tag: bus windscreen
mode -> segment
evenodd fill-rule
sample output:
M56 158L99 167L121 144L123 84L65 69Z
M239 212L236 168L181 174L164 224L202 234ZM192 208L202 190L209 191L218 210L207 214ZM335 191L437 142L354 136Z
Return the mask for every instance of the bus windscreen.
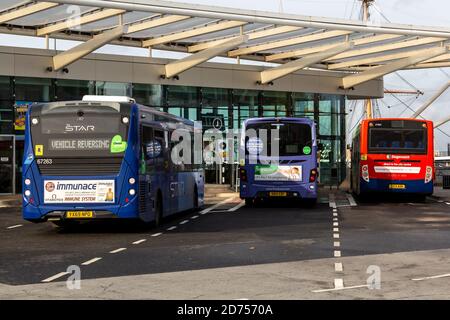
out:
M426 154L427 148L427 135L426 128L369 128L369 153L381 153L414 154Z
M261 137L261 130L267 130L267 155L270 156L271 144L272 140L278 135L279 143L279 156L295 156L310 155L312 151L312 129L310 125L302 123L288 122L265 122L261 123L253 123L248 125L246 129L249 130L254 129L258 136ZM278 134L271 136L272 130L278 130Z
M118 111L105 107L101 112L85 109L81 111L78 109L68 111L63 109L53 112L36 115L32 114L30 118L38 119L37 123L31 125L33 149L35 150L35 156L39 158L74 158L87 157L91 158L102 157L114 157L123 156L127 143L127 126L122 123L122 116Z

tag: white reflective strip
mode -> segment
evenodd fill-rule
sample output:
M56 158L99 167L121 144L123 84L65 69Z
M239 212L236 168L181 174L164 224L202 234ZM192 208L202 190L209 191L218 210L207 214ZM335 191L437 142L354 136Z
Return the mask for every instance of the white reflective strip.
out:
M66 275L70 273L66 272L62 272L60 273L59 273L53 276L41 281L45 283L50 282Z

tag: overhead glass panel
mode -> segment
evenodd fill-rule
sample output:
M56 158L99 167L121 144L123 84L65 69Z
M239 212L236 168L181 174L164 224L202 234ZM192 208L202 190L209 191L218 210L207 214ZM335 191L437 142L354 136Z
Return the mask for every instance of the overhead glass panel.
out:
M15 20L9 22L9 24L12 24L24 26L40 26L68 19L71 17L78 16L81 14L84 14L96 8L83 6L65 5L61 5L56 7L43 11Z

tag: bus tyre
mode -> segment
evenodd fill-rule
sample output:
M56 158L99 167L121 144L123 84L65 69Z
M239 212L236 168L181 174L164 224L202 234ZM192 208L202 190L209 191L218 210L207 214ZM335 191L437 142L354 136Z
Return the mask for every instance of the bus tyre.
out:
M198 192L197 186L195 184L194 188L193 199L193 210L196 211L199 209Z
M157 202L156 200L155 209L155 223L156 227L158 227L160 226L162 222L163 212L163 208L162 197L160 193L158 193Z
M254 201L253 198L245 198L245 205L248 207L252 207L254 205Z

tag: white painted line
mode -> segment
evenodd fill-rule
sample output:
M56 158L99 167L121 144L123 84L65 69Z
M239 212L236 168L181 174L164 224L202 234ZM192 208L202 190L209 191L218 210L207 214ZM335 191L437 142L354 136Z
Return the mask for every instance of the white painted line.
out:
M142 243L148 240L146 239L143 239L136 241L131 244L137 245Z
M245 201L243 201L234 207L228 210L229 212L233 212L236 211L242 207L245 206Z
M191 217L192 220L196 219L200 216L197 215L195 215Z
M340 289L344 288L344 284L343 279L337 278L338 279L334 279L334 283L335 289Z
M339 232L339 228L333 228L333 232Z
M341 242L338 241L334 242L334 247L340 247L340 243Z
M127 250L127 248L118 248L120 249L113 250L109 252L109 253L113 254L121 252L125 250Z
M226 203L231 201L232 200L236 198L234 197L230 197L216 204L201 211L199 213L203 215L206 214L212 210L213 210L218 207Z
M8 227L7 228L7 229L11 229L18 228L24 226L21 224L17 224L19 225L15 225Z
M66 272L62 272L60 273L59 273L53 276L43 280L40 282L47 283L62 277L70 273Z
M189 222L188 220L183 220L185 221L182 221L178 224L182 225L185 224Z
M173 226L168 228L165 230L170 231L175 230L177 227L178 226Z
M82 265L86 266L96 262L102 259L101 257L97 257L95 258L94 258L85 262L82 263Z
M334 257L341 257L341 251L337 250L335 250L334 253Z
M341 263L335 263L335 272L343 272L343 264Z
M151 237L157 237L163 234L161 233L154 233L156 234L152 234Z
M337 211L336 213L335 211L333 214L334 217L337 217L338 215Z
M450 274L443 274L441 275L430 276L428 277L418 278L410 279L413 281L420 281L434 279L449 277L450 277Z
M338 239L339 239L339 234L335 234L337 233L333 234L333 238Z
M334 291L345 290L361 288L368 288L368 285L366 284L364 285L353 286L347 287L338 288L328 289L314 290L311 292L316 293L329 292Z
M339 225L339 223L337 222L333 222L333 226L338 227Z
M357 206L357 204L355 200L352 195L353 194L347 193L346 195L349 202L351 206Z
M337 217L333 217L333 221L338 221L338 218Z
M448 205L450 205L450 202L444 202Z

